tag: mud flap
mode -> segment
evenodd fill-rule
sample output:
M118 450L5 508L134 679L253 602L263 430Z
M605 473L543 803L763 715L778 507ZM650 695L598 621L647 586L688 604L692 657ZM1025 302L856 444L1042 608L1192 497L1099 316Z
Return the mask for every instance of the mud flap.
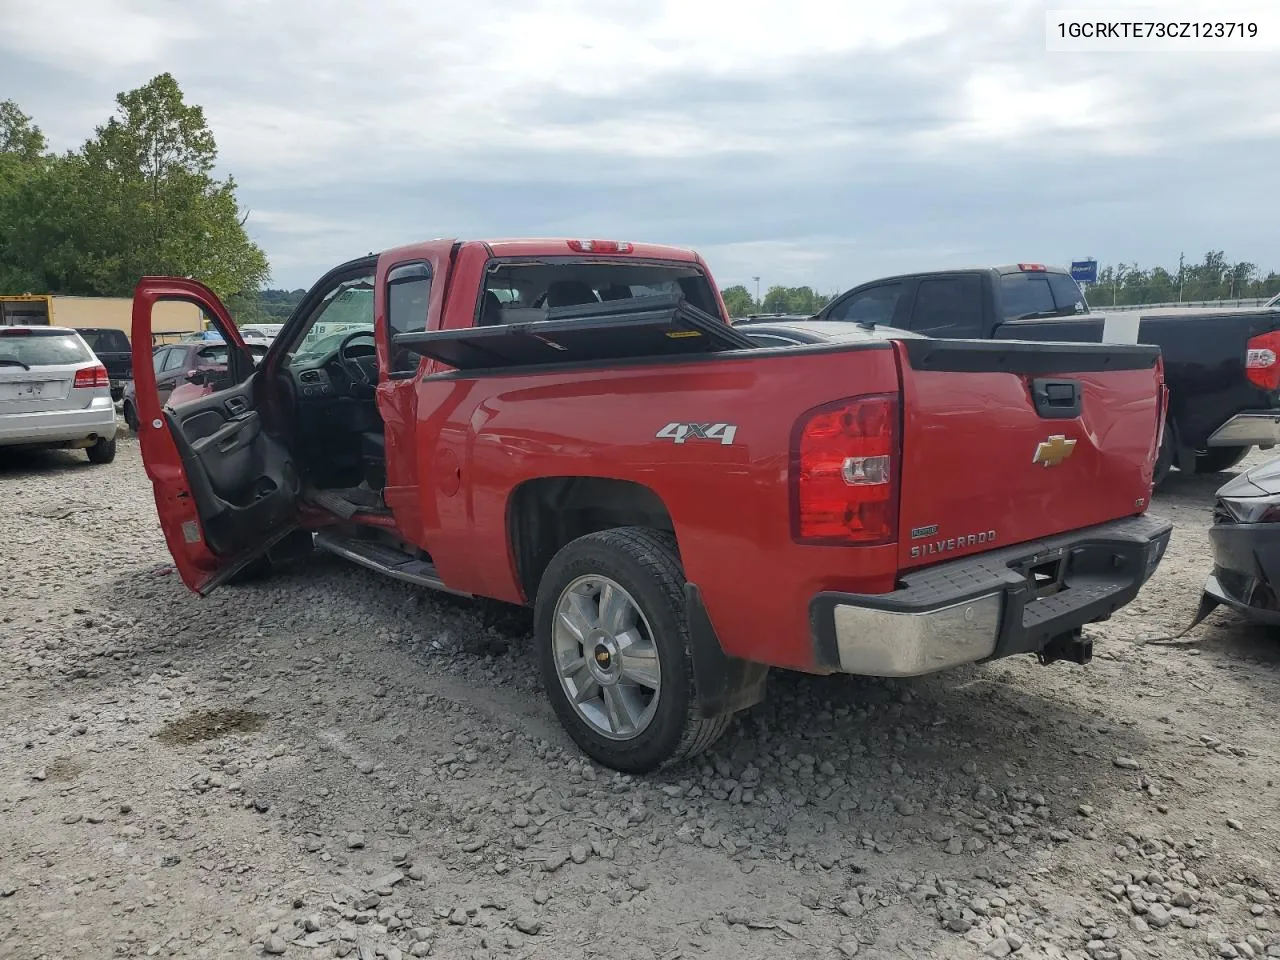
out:
M733 713L755 705L763 700L769 667L727 655L723 651L702 601L700 591L695 584L685 583L686 614L689 630L691 658L701 717L707 719Z

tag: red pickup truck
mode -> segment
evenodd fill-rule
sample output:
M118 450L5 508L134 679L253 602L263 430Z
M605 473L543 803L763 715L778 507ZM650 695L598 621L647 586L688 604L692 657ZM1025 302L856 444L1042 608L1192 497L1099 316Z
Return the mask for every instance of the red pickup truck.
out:
M533 606L538 660L557 715L584 752L612 768L641 773L713 744L733 713L761 700L769 666L815 673L909 676L1020 653L1087 663L1092 648L1080 629L1131 601L1163 556L1172 526L1147 514L1165 399L1159 351L1147 346L942 340L859 330L823 343L776 346L733 327L704 261L694 252L661 246L586 240L436 241L357 259L330 271L307 295L256 366L222 304L201 284L177 278L144 278L135 293L132 342L149 345L152 306L167 298L193 301L212 317L230 348L227 377L203 397L162 408L145 350L134 361L142 453L166 539L184 583L202 594L300 547L325 549L400 580L452 593Z

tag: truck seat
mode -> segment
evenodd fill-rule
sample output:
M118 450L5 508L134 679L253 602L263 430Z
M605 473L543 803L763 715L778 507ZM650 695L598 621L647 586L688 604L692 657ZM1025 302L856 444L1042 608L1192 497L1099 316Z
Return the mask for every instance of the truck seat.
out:
M551 283L547 289L546 298L546 306L550 308L582 305L599 302L595 291L585 282L573 280L559 280Z
M493 291L489 290L484 293L478 326L499 325L503 324L502 303Z

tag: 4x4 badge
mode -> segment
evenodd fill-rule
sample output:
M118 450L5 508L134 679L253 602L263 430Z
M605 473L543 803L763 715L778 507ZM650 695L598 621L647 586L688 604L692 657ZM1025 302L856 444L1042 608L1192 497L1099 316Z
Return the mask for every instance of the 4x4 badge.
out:
M666 425L655 434L656 438L673 440L676 444L682 444L691 439L718 440L723 446L732 444L736 435L737 425L725 423L687 423L673 422Z

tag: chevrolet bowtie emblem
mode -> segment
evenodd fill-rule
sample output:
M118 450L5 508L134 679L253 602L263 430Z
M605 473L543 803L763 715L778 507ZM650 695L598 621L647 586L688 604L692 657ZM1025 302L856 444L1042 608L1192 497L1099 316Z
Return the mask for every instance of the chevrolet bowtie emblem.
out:
M1033 464L1040 464L1046 467L1056 466L1066 459L1071 456L1077 442L1074 438L1069 440L1063 435L1053 435L1038 444L1033 459Z

